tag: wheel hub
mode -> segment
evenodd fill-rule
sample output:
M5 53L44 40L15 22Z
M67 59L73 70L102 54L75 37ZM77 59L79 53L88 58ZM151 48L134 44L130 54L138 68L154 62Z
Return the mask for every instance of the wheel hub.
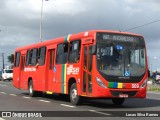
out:
M32 87L31 85L29 89L30 93L31 95L33 91L32 92Z
M72 100L75 100L77 97L77 90L75 89L73 89L71 93L72 95Z

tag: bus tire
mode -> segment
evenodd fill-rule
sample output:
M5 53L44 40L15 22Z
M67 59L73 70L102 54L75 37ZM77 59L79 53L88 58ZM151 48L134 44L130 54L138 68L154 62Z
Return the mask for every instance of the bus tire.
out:
M70 100L73 105L78 105L80 102L80 96L78 96L77 87L76 88L76 83L73 83L70 88Z
M113 104L118 105L122 105L124 103L125 99L126 98L112 98L112 100Z
M29 94L31 97L35 97L36 95L36 91L34 91L32 80L29 82L29 87L28 91L29 89Z

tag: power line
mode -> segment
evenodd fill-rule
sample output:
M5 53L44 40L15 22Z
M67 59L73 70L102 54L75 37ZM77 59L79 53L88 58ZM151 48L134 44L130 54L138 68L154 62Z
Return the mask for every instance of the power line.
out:
M160 18L159 20L156 20L145 24L141 25L135 27L129 28L123 31L127 31L135 29L149 25L157 22L160 22Z

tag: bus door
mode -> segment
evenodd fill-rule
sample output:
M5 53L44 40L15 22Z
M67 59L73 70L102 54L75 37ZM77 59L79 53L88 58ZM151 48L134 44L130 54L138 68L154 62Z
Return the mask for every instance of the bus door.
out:
M21 57L21 53L20 52L16 52L15 54L15 58L13 72L13 85L17 88L19 89L20 87L20 82L19 79L20 81L20 76L19 76L21 68L21 63L20 65Z
M48 51L48 57L49 55L48 60L48 61L47 64L48 62L47 75L46 89L48 91L53 91L54 87L54 66L55 54L55 50L53 49Z
M20 72L20 77L19 82L20 88L23 88L25 83L24 84L25 80L24 78L23 74L24 76L24 71L25 59L25 55L21 55L21 59L20 68L21 69Z
M92 92L92 55L90 55L90 50L91 46L87 45L84 45L83 48L83 76L82 87L83 95L90 95Z

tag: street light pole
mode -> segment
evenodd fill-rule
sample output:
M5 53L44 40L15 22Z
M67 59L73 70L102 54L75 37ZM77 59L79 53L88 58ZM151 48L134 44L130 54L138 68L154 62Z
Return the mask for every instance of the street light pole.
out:
M42 18L43 6L43 0L42 0L41 9L40 24L40 42L42 42Z
M44 41L42 39L42 23L43 11L43 0L41 2L41 9L40 22L40 42ZM50 0L46 0L44 1L48 1Z

